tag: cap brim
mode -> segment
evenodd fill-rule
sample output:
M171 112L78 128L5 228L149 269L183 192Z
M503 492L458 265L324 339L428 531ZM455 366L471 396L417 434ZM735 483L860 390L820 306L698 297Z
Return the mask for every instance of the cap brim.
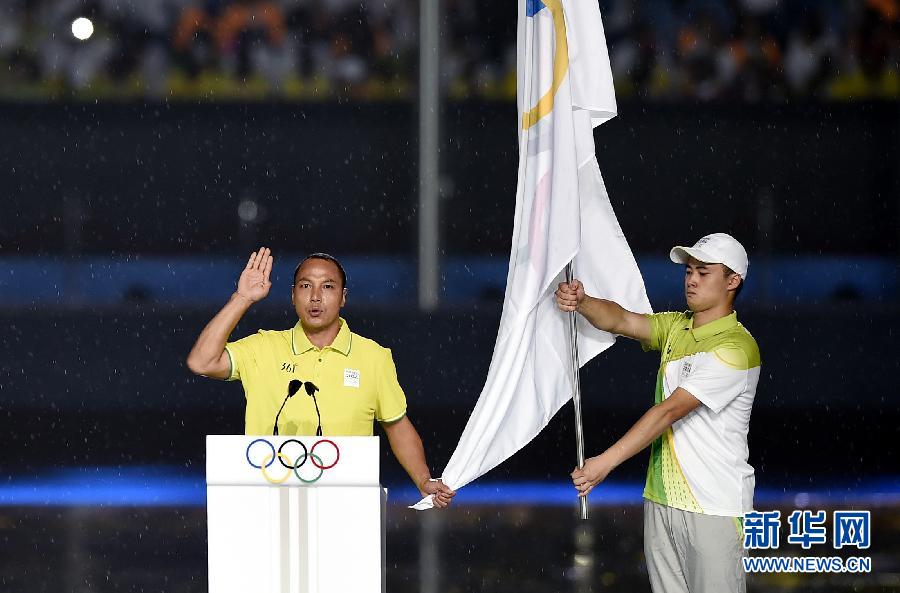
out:
M676 246L671 249L670 254L670 258L672 262L680 264L687 264L691 257L704 263L723 263L712 256L698 249L680 246Z

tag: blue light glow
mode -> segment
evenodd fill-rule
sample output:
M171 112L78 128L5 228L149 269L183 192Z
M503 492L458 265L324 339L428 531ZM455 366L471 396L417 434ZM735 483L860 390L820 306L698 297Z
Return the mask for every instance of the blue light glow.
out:
M201 507L206 505L206 485L202 475L181 468L147 466L126 468L106 467L48 470L39 477L5 477L0 488L0 506L170 507ZM900 477L888 477L855 482L851 484L831 483L808 489L765 487L756 489L755 505L759 507L793 506L798 495L802 493L809 507L846 505L869 506L900 505ZM560 482L476 482L460 490L453 505L530 506L574 506L577 501L572 484ZM590 493L591 506L624 506L642 504L643 483L610 481ZM419 500L418 492L414 488L404 485L395 488L388 485L390 503L405 507Z

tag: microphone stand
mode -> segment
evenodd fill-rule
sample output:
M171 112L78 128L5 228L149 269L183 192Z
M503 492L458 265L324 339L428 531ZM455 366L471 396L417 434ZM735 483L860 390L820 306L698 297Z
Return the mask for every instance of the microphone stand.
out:
M284 399L284 400L276 416L275 421L273 432L273 436L279 436L278 421L281 413L289 398L289 396Z
M279 436L278 422L280 415L288 400L298 391L302 384L302 382L295 379L289 382L288 388L288 392L276 416L273 431L273 436Z
M313 399L317 415L318 423L316 432L316 436L322 436L322 431L321 418L319 410L317 403L316 397L312 394L312 399Z
M315 407L317 415L318 423L316 432L316 436L323 436L322 431L321 415L317 404L317 400L315 396L315 392L319 389L311 381L307 381L304 385L305 389L307 393L313 400Z

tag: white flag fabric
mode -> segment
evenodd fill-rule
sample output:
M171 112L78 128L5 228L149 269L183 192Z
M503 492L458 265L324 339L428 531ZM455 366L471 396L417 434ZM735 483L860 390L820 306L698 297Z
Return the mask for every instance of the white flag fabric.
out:
M589 294L614 301L635 312L651 312L640 272L613 211L594 152L593 128L616 116L616 103L604 32L596 0L518 0L518 89L519 167L513 235L506 290L498 334L486 382L457 447L441 477L450 488L459 489L506 460L534 438L574 393L569 318L555 306L556 285L564 279L565 266L574 259L574 272ZM616 337L593 327L579 316L577 323L579 357L582 365L613 344ZM428 496L412 507L425 510L433 505Z

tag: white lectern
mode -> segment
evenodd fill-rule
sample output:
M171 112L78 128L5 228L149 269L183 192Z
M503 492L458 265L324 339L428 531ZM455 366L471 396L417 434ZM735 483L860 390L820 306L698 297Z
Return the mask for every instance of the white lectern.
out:
M380 593L384 591L384 520L386 492L379 483L379 450L377 437L304 437L208 435L206 455L209 593Z

